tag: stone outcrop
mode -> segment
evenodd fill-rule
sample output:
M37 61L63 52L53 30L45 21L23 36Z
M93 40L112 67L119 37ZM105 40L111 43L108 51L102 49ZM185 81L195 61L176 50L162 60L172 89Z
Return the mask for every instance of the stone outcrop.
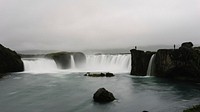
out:
M46 54L45 57L48 58L53 59L56 63L57 67L61 69L68 69L72 67L72 66L71 59L72 61L71 56L75 57L74 58L75 66L78 67L80 67L84 65L86 61L86 57L83 53L79 52L56 52L58 53L54 53Z
M108 91L104 88L99 88L101 89L98 89L95 93L93 97L94 101L97 102L104 103L114 101L115 99L114 95L110 92Z
M132 68L131 71L131 75L145 76L147 72L149 62L151 57L154 53L155 52L146 52L139 50L132 49L131 52L131 58L132 62L131 64Z
M8 48L6 48L0 44L0 73L15 72L19 72L24 70L24 66L20 56L14 51L13 51Z
M193 46L194 45L190 42L186 42L188 43L183 43L181 47L179 49L171 50L162 49L157 51L155 61L155 76L172 78L175 79L191 81L200 82L200 53L199 51L192 48Z
M190 42L184 42L179 49L160 49L156 52L155 57L154 66L155 64L154 71L153 69L154 73L153 75L159 77L163 77L173 79L188 81L196 82L200 82L200 52L199 47L197 47L193 48L193 44ZM149 54L144 52L145 51L133 50L135 49L131 50L132 60L132 67L131 74L134 75L146 75L146 73L149 61L152 55L151 51Z

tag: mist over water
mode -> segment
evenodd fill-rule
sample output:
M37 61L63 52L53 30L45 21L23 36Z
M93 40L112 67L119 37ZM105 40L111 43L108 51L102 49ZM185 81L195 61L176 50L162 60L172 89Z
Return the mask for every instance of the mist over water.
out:
M42 73L61 72L65 71L70 72L104 72L123 73L129 73L131 68L131 58L130 54L121 54L117 55L87 55L86 58L86 62L81 68L77 68L75 64L74 58L71 54L71 68L69 69L64 70L58 69L54 60L42 58L31 59L23 59L24 64L25 68L25 72Z
M25 70L25 72L31 72L36 73L41 72L39 73L45 72L43 73L47 72L51 72L56 71L58 70L55 62L54 61L54 60L47 59L43 58L36 58L34 59L24 59L22 60L24 64Z

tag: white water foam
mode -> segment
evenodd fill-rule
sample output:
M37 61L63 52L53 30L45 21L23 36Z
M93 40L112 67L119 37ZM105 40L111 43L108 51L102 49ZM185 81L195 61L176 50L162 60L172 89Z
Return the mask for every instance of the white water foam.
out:
M98 71L102 72L100 71L109 72L130 72L131 66L131 55L126 55L122 54L124 55L88 55L87 58L86 63L86 67L85 65L86 70L100 72Z
M154 53L151 57L150 61L149 62L147 72L147 76L151 76L153 72L153 63L155 58L155 54Z
M25 68L25 72L41 73L49 73L55 71L57 71L58 70L55 62L54 61L54 60L47 59L43 58L38 58L36 59L23 59L23 61Z
M87 55L86 58L86 63L84 67L80 68L76 68L75 63L75 61L73 55L71 55L71 69L62 70L58 69L54 60L47 59L43 58L33 59L23 59L24 64L25 68L25 72L45 73L58 72L80 72L105 72L122 73L126 73L130 72L131 68L131 55L129 54L121 54L117 55Z

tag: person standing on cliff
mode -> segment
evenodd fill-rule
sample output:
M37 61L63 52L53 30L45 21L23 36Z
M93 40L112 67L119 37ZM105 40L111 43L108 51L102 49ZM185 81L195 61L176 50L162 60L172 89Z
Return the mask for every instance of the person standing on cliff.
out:
M174 51L176 46L174 43Z
M137 46L135 46L135 50L137 50Z

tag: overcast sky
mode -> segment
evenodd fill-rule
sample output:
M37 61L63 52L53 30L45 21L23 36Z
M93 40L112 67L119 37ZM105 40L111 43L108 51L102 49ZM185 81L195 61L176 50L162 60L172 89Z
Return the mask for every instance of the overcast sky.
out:
M0 43L7 47L17 50L40 49L74 50L93 49L119 48L123 48L137 45L138 46L179 44L185 41L191 41L195 44L200 44L200 0L0 0Z

